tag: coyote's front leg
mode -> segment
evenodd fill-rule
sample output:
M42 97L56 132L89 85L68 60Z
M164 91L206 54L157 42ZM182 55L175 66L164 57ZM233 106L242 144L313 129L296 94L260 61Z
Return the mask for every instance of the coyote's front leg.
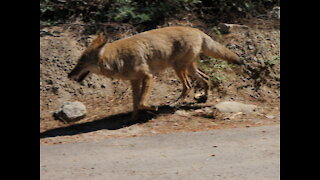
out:
M150 95L153 82L152 80L153 76L150 74L145 74L142 79L136 80L131 80L132 91L133 101L133 111L132 115L131 120L135 121L138 117L139 110L147 110L156 111L157 109L156 107L147 105L146 102L148 99L149 95Z
M142 81L142 85L140 93L140 96L139 109L144 110L148 110L155 111L158 109L154 106L147 105L146 101L147 101L150 95L153 83L153 75L151 74L147 74L143 77Z
M140 88L141 84L141 80L131 80L132 93L133 101L133 112L131 118L131 120L133 120L137 119L138 115L139 106L140 96L141 86Z

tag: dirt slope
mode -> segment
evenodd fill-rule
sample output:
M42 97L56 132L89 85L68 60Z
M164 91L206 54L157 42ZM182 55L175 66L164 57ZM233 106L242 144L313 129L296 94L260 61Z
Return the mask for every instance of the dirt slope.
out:
M250 27L247 29L240 29L230 34L224 35L217 34L215 28L210 28L199 21L169 21L163 26L174 25L181 25L197 27L240 55L245 59L247 66L242 69L238 67L224 64L212 65L206 61L202 63L204 70L210 75L214 75L219 81L211 92L208 103L196 104L185 104L180 107L173 108L166 105L174 102L182 90L181 84L171 69L155 77L155 85L149 102L160 107L157 113L145 112L145 116L139 124L124 125L123 120L130 117L131 108L131 90L128 82L105 78L94 75L89 77L80 84L67 80L67 74L74 66L78 58L87 45L95 36L82 33L83 26L77 25L64 25L52 27L47 27L40 29L40 130L42 137L40 141L44 143L58 143L113 137L137 136L158 133L166 133L180 131L197 131L229 127L254 126L279 123L280 85L280 39L279 21L262 19L247 20L241 23ZM87 107L88 113L86 118L72 124L65 124L53 118L52 114L64 102L74 100L82 101ZM208 116L205 108L212 108L217 103L227 100L253 104L260 106L260 112L253 114L237 114L216 112ZM133 28L127 27L117 30L103 29L109 35L109 42L137 33ZM191 93L186 102L195 103Z

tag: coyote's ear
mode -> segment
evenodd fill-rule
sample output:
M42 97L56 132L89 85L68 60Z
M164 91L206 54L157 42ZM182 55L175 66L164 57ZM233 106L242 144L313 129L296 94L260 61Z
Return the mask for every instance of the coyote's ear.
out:
M98 35L97 40L98 38L101 42L104 41L105 38L104 37L103 32L100 32Z
M104 36L102 32L101 32L97 35L96 39L94 39L91 45L92 46L99 46L100 45L105 41Z

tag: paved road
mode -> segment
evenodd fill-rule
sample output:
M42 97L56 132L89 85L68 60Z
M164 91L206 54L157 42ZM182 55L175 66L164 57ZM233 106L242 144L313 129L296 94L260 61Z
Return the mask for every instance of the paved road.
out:
M85 179L122 180L215 180L276 180L280 179L280 129L279 125L269 126L215 130L204 132L199 132L170 134L142 137L112 139L96 142L89 142L73 144L41 145L40 156L40 172L41 180Z

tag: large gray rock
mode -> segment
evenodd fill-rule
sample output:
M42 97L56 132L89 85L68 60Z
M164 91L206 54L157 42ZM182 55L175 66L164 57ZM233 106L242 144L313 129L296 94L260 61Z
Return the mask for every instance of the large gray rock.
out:
M226 102L222 102L215 105L216 108L221 112L238 112L249 113L253 113L258 111L258 107L255 105L239 103L240 102L227 101Z
M79 120L85 117L86 113L87 113L85 105L82 103L77 101L75 102L65 102L59 109L59 110L54 113L54 115L56 118L66 122L75 121Z

